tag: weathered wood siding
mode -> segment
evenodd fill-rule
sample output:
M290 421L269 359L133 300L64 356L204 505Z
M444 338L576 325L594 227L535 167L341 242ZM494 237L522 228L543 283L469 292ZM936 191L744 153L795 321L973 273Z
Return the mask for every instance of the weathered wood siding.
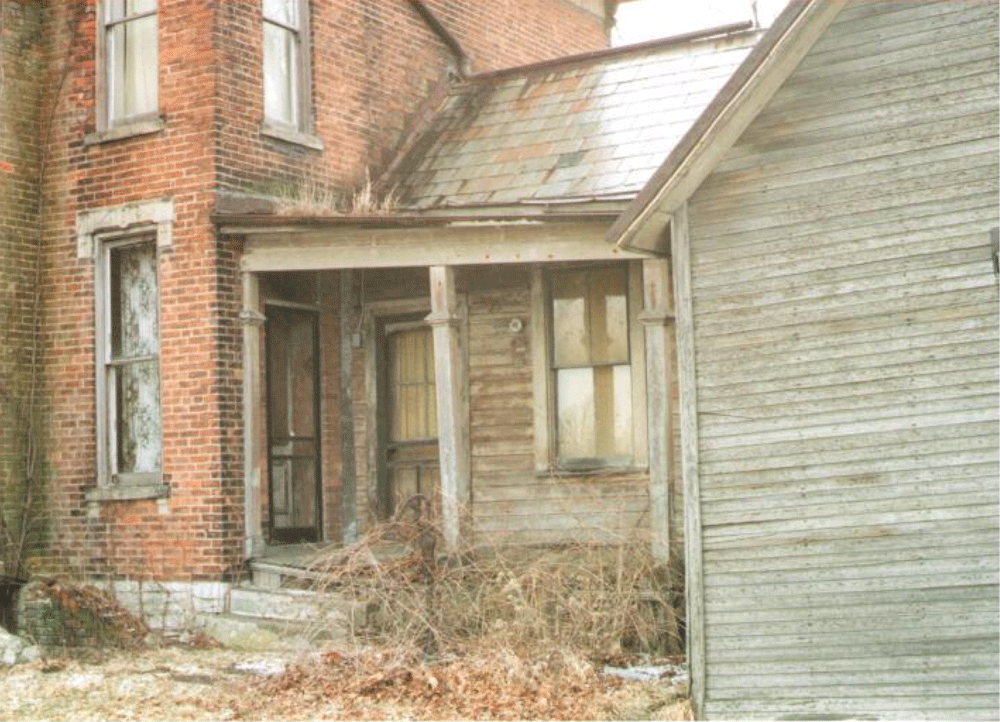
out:
M648 475L643 471L626 473L541 475L535 473L534 448L530 266L511 266L495 268L479 267L459 271L456 281L459 293L465 296L468 312L469 410L473 517L476 534L481 541L504 543L635 540L648 534ZM364 354L359 348L354 354L353 395L357 456L359 526L362 530L372 521L366 493L371 484L368 445L373 442L368 427L369 411L366 400ZM385 278L368 277L363 302L370 303L391 298L420 297L421 290L389 273ZM673 528L678 539L681 535L681 506L675 499ZM427 275L426 268L406 273Z
M706 717L862 715L884 718L996 718L998 706L998 286L990 261L990 229L998 225L998 14L996 2L854 2L837 19L689 203L704 585Z

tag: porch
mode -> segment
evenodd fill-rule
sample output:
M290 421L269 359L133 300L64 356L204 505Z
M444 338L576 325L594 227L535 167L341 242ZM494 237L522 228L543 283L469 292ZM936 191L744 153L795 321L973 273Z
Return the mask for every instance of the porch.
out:
M415 493L429 500L441 524L446 552L453 553L477 539L523 543L624 540L647 535L658 559L666 561L680 525L672 469L672 324L668 259L626 253L603 242L607 218L534 221L402 219L228 219L219 225L223 234L242 237L246 558L263 568L307 565L310 545L354 542L371 524L391 518ZM553 333L575 322L586 349ZM568 399L578 395L585 399L574 412Z

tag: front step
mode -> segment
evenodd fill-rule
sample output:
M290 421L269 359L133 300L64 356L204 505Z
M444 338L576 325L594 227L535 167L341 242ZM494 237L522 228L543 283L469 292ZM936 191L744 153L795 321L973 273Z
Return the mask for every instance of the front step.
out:
M349 632L367 623L367 605L336 594L289 589L267 589L254 586L241 586L230 589L229 610L232 615L286 622L305 623L320 628L333 628L340 627Z

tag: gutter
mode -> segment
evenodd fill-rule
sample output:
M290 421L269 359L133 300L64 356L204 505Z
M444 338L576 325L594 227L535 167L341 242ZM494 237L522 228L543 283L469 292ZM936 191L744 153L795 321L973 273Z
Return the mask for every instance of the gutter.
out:
M422 0L409 0L410 4L445 45L449 48L456 60L456 69L459 79L466 79L471 73L471 60L459 41L445 26L430 7Z

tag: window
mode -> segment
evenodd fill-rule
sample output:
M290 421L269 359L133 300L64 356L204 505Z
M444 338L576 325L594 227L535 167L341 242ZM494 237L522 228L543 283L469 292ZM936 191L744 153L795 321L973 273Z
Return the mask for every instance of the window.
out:
M308 0L263 0L263 67L265 124L282 129L304 132L308 132L311 124L309 116L310 102L308 7Z
M103 3L100 26L100 49L103 54L102 71L103 87L102 112L99 124L101 130L128 123L150 119L156 115L158 106L157 1L153 0L107 0Z
M102 251L103 303L102 336L99 340L103 369L105 401L102 420L105 425L106 463L110 479L121 485L152 483L158 482L161 469L161 443L157 256L155 237L143 236L104 242Z
M636 466L645 463L646 449L645 427L644 346L635 316L640 300L641 281L637 270L624 265L568 269L536 274L536 283L545 285L534 292L533 324L545 326L544 332L535 331L535 363L536 385L536 467L542 472L554 466L567 471Z

